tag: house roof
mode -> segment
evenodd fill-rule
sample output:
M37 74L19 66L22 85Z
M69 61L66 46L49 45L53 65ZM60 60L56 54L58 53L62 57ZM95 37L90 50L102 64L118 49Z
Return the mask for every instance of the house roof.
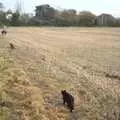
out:
M37 8L39 8L44 7L49 8L51 6L48 4L45 4L41 5L35 7Z

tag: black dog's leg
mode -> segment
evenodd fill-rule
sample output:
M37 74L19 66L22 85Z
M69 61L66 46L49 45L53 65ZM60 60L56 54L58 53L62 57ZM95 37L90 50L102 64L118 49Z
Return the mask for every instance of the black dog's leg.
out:
M65 99L63 97L63 103L65 106Z
M70 109L70 111L71 113L73 109Z
M73 109L74 111L74 105L72 104L70 105L69 106L70 111L71 113Z

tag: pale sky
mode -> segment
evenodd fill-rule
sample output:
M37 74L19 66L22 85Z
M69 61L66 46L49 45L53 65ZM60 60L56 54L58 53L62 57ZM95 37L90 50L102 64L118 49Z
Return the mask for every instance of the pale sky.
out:
M23 5L22 10L23 8L24 12L30 12L28 13L34 12L35 6L38 5L45 4L49 4L55 7L63 9L63 8L67 9L71 9L72 8L77 10L78 11L86 10L90 11L95 14L98 15L102 13L108 13L113 15L114 16L120 17L120 0L21 0L22 2L22 7ZM19 0L0 0L0 2L3 2L5 7L8 9L9 8L13 9L15 8L15 4L18 3L15 1L21 1Z

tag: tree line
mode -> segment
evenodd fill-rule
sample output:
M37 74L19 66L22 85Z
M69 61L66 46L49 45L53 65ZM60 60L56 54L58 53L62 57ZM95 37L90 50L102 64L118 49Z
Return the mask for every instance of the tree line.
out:
M18 10L13 11L11 10L4 11L3 9L3 5L4 4L0 3L0 25L1 27L5 25L10 26L45 26L43 25L50 26L85 26L89 27L94 26L113 26L120 27L120 18L116 18L109 14L102 14L98 16L88 11L82 11L78 13L77 11L73 9L59 10L56 9L47 4L38 6L36 6L35 13L35 15L30 14L26 13L22 13Z

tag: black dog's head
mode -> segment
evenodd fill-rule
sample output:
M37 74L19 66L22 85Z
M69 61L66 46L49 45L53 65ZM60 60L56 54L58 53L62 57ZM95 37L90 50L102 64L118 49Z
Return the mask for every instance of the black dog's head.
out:
M61 90L62 95L65 95L66 94L66 90Z

